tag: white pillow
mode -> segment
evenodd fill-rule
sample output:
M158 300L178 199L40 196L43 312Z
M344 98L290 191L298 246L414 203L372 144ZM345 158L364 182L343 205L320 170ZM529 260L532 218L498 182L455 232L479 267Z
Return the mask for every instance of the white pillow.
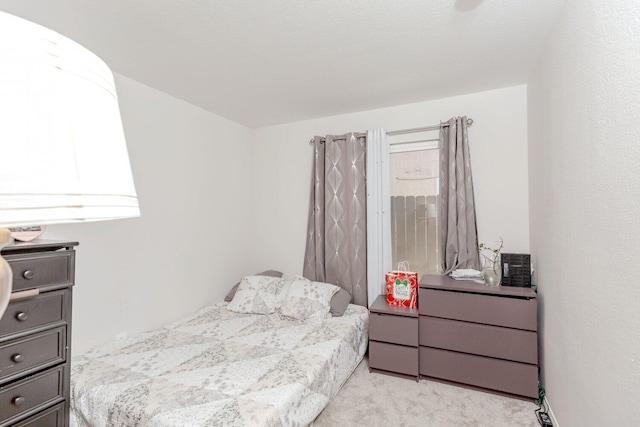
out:
M227 309L239 313L266 314L271 314L278 310L286 294L286 282L280 278L264 276L247 276L243 277L231 302L227 305Z
M330 303L332 296L341 288L331 284L319 282L313 282L303 277L295 277L289 284L286 296L280 308L281 315L318 324L323 323L330 309Z

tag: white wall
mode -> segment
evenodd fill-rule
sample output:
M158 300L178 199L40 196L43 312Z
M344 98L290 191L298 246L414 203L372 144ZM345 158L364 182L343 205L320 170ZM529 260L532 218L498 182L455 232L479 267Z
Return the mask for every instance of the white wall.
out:
M494 244L501 236L505 242L505 252L529 252L527 169L527 133L526 86L516 86L502 89L407 105L323 118L257 129L254 148L255 190L255 203L253 269L279 269L287 275L301 274L304 257L313 149L307 142L315 135L338 134L384 127L387 131L433 125L454 116L467 115L475 120L469 132L480 242Z
M124 220L50 227L43 237L51 239L59 238L79 241L74 299L73 338L74 354L79 354L101 343L112 340L118 333L146 330L184 316L214 301L221 301L229 288L248 270L250 237L252 169L246 166L251 154L250 138L251 130L125 77L115 75L133 174L142 214L141 218Z
M637 269L640 252L640 106L640 9L635 1L568 0L560 19L547 41L543 57L529 86L529 166L531 242L541 303L542 376L553 413L561 426L631 426L640 423L640 288Z

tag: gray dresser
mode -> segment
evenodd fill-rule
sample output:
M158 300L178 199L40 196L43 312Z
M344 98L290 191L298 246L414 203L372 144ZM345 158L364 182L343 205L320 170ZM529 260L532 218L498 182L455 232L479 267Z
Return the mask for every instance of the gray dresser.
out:
M420 373L421 377L433 378L533 399L538 398L538 363L537 302L536 293L530 288L506 287L489 287L483 284L470 281L458 281L446 276L424 275L419 282L419 316Z
M403 376L410 376L419 379L419 355L418 310L409 308L387 305L385 295L380 295L370 307L369 328L369 360L370 370Z
M369 343L369 363L371 371L427 379L434 379L515 396L534 399L538 399L538 367L537 294L530 288L506 287L489 287L483 284L470 281L457 281L447 276L424 275L419 282L418 310L387 305L384 296L379 296L370 308Z
M67 426L69 398L72 289L74 282L76 242L66 242L46 240L37 240L30 242L17 243L3 249L2 254L11 266L14 274L12 300L0 321L0 426Z

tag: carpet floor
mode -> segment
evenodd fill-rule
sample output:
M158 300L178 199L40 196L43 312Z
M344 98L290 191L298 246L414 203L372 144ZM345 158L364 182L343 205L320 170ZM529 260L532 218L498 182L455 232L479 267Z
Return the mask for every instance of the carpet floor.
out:
M313 423L313 427L336 426L393 426L456 427L460 426L477 427L481 426L492 427L534 427L538 425L534 411L538 407L535 403L468 389L428 380L415 381L376 373L368 373L368 360L366 356L335 397Z

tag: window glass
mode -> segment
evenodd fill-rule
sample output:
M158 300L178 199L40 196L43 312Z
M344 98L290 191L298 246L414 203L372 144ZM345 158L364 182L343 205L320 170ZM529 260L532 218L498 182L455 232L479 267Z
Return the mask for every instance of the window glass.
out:
M403 149L395 149L392 144L390 151L390 188L391 202L390 207L392 264L395 268L400 261L408 261L411 270L420 273L441 274L441 265L438 251L439 241L439 227L437 215L438 209L439 179L439 150L432 146L428 148L415 148L410 151Z

